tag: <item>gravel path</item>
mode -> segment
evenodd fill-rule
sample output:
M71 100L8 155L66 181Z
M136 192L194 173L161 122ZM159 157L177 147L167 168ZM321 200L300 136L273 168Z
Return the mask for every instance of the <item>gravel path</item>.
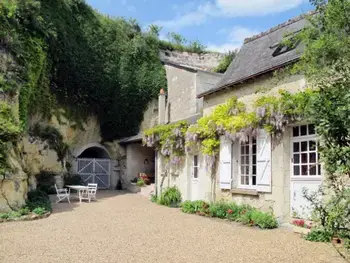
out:
M182 213L176 209L172 209L155 205L140 195L130 194L121 194L117 196L110 192L100 193L99 201L91 204L85 203L80 205L76 203L70 205L63 203L54 206L54 212L49 218L37 221L27 222L16 222L0 224L0 262L14 262L18 263L45 262L103 263L112 262L158 262L171 263L188 262L192 263L199 262L203 263L208 262L267 262L281 263L286 262L301 263L344 263L344 261L330 245L307 242L285 229L264 231L226 222Z

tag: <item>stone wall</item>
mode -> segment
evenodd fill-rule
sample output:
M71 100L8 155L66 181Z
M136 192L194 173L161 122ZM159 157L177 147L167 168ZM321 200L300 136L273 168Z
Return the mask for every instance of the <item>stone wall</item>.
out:
M197 69L208 71L212 71L213 69L217 67L221 60L224 58L225 54L219 53L200 53L202 54L185 52L176 51L162 50L160 53L160 57L163 62L174 63L180 65L191 67Z

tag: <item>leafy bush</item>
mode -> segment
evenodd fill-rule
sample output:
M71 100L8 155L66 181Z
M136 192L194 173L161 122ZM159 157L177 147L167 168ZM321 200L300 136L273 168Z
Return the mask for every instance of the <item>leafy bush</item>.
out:
M314 228L316 229L312 229L304 238L309 241L318 242L330 242L330 241L332 237L332 233L331 233L324 229L320 228Z
M0 213L0 219L8 219L9 217L9 213Z
M13 218L18 218L22 216L19 212L15 211L10 212L8 214L8 218L12 219Z
M231 221L239 221L241 214L244 209L246 209L245 206L241 206L236 204L237 203L232 202L230 204L229 202L229 207L227 211L227 219Z
M142 187L146 185L145 181L142 179L138 179L136 185Z
M214 72L221 73L225 73L228 68L232 62L233 60L236 56L238 52L239 51L235 50L233 51L229 51L222 60L219 64L214 70Z
M210 204L209 211L211 217L224 218L228 217L227 216L227 212L230 208L230 207L229 203L222 201L219 202Z
M151 194L151 199L150 197L151 202L156 203L157 203L158 198L157 195L153 194Z
M158 201L159 204L171 207L178 207L178 206L181 202L182 198L181 193L177 187L175 185L174 187L170 187L164 190L161 195Z
M278 227L278 223L275 217L270 213L266 213L255 209L252 215L252 220L254 223L256 225L262 229L273 229Z
M54 176L56 176L56 174L50 171L40 171L40 172L37 176L36 174L37 185L37 189L44 192L48 194L55 194L55 189L54 184L55 186L55 180Z
M42 215L48 212L47 211L45 208L41 207L36 207L38 208L35 208L32 212L38 215Z
M204 201L200 200L196 200L198 201L186 201L181 204L181 210L185 213L191 214L195 214L196 213L201 215L205 215L209 214L209 204Z
M47 211L52 211L51 201L50 201L49 197L45 192L38 190L35 190L28 192L27 206L31 212L32 211L35 210L34 209L39 207L43 208Z
M24 207L20 209L19 210L18 212L22 215L27 215L31 212L30 211L28 207Z

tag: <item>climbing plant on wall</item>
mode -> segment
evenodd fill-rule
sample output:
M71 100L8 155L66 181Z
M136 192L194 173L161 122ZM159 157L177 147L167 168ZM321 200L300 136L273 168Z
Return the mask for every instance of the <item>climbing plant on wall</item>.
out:
M101 126L101 134L106 141L136 133L143 117L143 113L149 101L156 97L160 88L166 87L165 73L159 58L159 39L150 32L143 32L137 22L100 15L82 0L30 0L26 1L18 0L7 0L0 3L0 49L9 57L13 58L13 62L0 72L0 79L1 89L7 92L11 90L20 92L20 117L24 126L29 115L39 113L44 117L48 117L57 112L58 105L65 108L67 117L81 119L91 114L95 114L98 118Z

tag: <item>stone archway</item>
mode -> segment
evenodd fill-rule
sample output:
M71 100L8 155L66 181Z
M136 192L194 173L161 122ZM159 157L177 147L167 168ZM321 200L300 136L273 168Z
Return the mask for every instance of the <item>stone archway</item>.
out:
M75 159L74 172L80 176L85 184L90 183L97 183L99 188L104 188L106 189L110 187L111 175L111 161L110 154L106 147L98 143L90 143L74 151L73 155Z

